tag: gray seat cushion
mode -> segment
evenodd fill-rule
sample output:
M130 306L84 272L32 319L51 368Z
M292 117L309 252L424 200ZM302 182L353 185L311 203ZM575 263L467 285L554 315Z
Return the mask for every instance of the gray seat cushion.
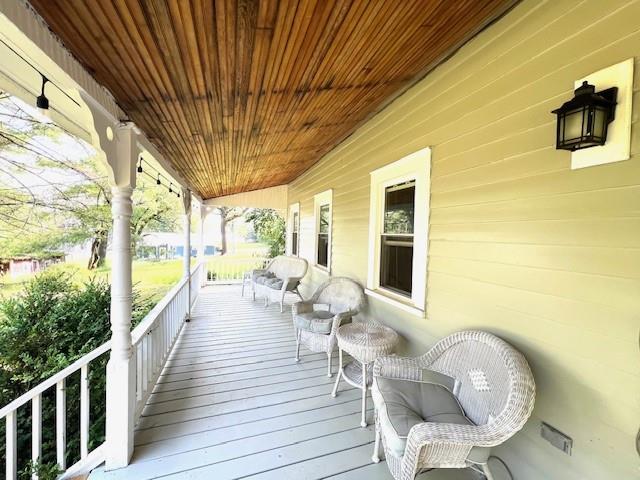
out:
M264 284L269 280L271 280L275 278L274 274L270 272L266 272L262 274L260 274L255 276L254 281L258 284Z
M279 290L281 289L283 284L283 280L276 277L272 277L274 278L269 278L265 280L263 284L268 287L272 289Z
M316 311L294 315L294 323L296 328L314 333L327 334L331 333L331 331L334 314L325 310L316 310Z
M424 382L376 377L376 386L378 395L373 396L377 400L376 407L379 413L380 425L387 447L392 454L398 458L404 455L408 435L412 427L418 424L428 422L474 425L467 417L453 393L442 384L448 383L444 376L436 383ZM482 460L488 455L488 449L479 449L483 451L472 451L473 458ZM431 379L439 377L435 374Z

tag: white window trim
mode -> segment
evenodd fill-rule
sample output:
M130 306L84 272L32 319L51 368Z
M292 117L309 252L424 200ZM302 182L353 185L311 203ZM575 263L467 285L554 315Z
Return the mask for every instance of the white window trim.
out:
M298 213L298 225L297 252L296 256L300 257L300 204L301 203L297 202L289 205L288 222L287 228L288 230L286 240L286 251L287 255L294 255L293 252L292 238L294 227L294 213Z
M332 244L333 208L332 204L333 194L333 190L329 189L314 196L314 241L313 266L322 271L331 274L332 256ZM327 267L318 264L318 239L320 216L320 206L329 204L328 252L327 257Z
M426 310L426 294L430 197L431 149L427 147L411 154L397 161L371 172L368 272L366 293L375 298L384 301L415 315L424 317ZM399 294L380 286L380 238L384 208L384 192L386 187L415 179L415 193L414 232L412 294L410 298ZM427 208L418 208L423 204Z

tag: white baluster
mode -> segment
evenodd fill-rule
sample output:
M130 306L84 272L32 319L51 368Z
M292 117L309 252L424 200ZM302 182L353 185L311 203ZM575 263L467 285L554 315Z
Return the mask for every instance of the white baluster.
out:
M8 413L6 417L6 448L5 452L6 456L6 480L15 480L17 477L17 413L15 410Z
M41 394L37 394L32 400L32 461L35 463L39 462L41 456L42 436L42 403ZM40 477L34 472L32 475L32 480L36 480Z
M57 462L61 470L66 470L66 399L65 378L56 383L56 442Z
M80 400L80 440L81 458L86 458L88 454L89 436L90 410L90 393L88 364L86 364L81 367Z

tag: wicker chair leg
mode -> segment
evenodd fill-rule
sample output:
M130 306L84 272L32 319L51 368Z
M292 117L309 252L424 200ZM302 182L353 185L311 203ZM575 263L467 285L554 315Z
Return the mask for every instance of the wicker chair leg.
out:
M380 462L380 433L379 426L377 420L375 422L375 435L374 452L372 456L372 460L375 464Z
M283 307L284 303L285 291L283 291L281 295L280 302L280 312L283 313L284 311Z
M300 345L301 330L297 330L296 335L296 352L295 361L298 362L300 361L299 355Z
M327 377L331 378L332 376L332 357L331 352L327 354L328 360L328 364Z
M367 384L367 368L366 364L362 363L362 410L361 427L367 427L366 416L366 406Z
M341 348L340 350L339 348L339 368L337 376L331 396L334 398L337 396L337 393L342 374L343 374L342 352Z
M482 465L482 469L484 474L486 478L486 480L494 480L494 478L489 468L488 463L486 463Z

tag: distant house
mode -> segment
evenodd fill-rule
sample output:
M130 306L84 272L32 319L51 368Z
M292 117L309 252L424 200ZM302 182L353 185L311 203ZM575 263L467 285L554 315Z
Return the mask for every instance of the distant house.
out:
M64 262L66 256L62 253L49 253L42 256L18 256L0 259L0 274L4 275L7 274L13 278L19 276L32 274L41 272L48 267L54 264Z
M149 232L144 235L138 245L136 254L140 258L169 259L184 256L184 241L182 233L166 232ZM213 245L205 245L204 251L205 255L215 255L219 249ZM194 258L197 254L197 246L192 244L191 255Z

